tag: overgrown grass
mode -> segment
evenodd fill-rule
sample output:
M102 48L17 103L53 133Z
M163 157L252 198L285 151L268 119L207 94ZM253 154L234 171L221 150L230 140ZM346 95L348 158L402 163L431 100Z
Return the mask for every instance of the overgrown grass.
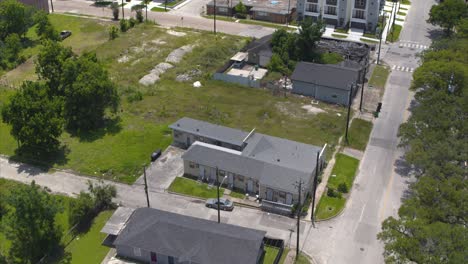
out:
M331 173L331 175L328 181L327 186L332 188L337 189L340 183L345 183L349 189L351 189L357 169L359 165L359 160L341 153L336 153L336 161ZM337 175L334 178L333 175Z
M387 40L391 42L395 42L398 41L400 33L402 29L402 26L400 25L396 25L396 23L388 33L387 36Z
M149 153L158 148L164 149L173 141L167 126L182 117L186 116L249 131L255 126L259 132L315 145L322 145L326 142L333 149L344 128L344 108L330 105L321 106L327 112L313 115L307 113L300 107L310 101L306 98L293 97L287 98L273 96L269 91L244 87L211 80L211 74L247 43L245 38L221 34L215 36L208 32L179 29L174 30L185 32L187 36L179 37L167 34L166 30L149 24L141 24L121 35L115 40L108 42L106 32L101 33L102 26L93 26L89 29L80 28L78 21L100 24L94 20L61 15L64 24L74 25L84 31L79 33L72 27L73 35L64 42L83 43L72 48L94 50L109 72L112 79L117 85L122 98L118 117L121 122L109 122L106 127L90 133L74 136L64 133L61 138L61 142L66 148L62 156L44 157L49 168L71 169L79 173L130 183L140 175L143 164L148 162ZM187 44L196 44L194 50L185 56L178 65L161 76L161 80L154 85L148 87L140 85L137 81L160 62L164 61L168 54L175 49ZM0 131L2 138L0 153L15 156L16 143L9 133L10 127L0 122ZM177 75L195 70L201 71L192 79L202 81L202 88L192 88L192 82L180 82L174 81ZM0 99L14 92L0 89ZM129 57L129 61L124 63L116 62L124 54ZM127 99L136 94L142 95L134 100ZM90 30L90 36L83 36L85 30ZM90 42L86 46L83 40L74 38L83 38ZM154 44L159 42L164 40L164 44Z
M342 56L340 54L332 52L326 52L321 54L321 63L328 64L337 64L343 61L344 60Z
M384 89L387 79L390 73L390 71L386 66L376 65L376 66L373 71L372 75L369 81L368 85L371 86L382 89Z
M373 126L372 122L357 118L355 118L352 122L349 132L348 138L349 140L349 144L348 146L352 148L364 151L367 145L371 131Z
M172 192L193 196L203 198L217 198L217 188L213 187L209 187L207 183L200 183L196 181L181 177L177 177L171 184L168 189ZM224 189L220 187L220 198L224 193Z
M244 199L245 197L245 193L243 193L232 190L230 194L229 195L229 196L240 199Z

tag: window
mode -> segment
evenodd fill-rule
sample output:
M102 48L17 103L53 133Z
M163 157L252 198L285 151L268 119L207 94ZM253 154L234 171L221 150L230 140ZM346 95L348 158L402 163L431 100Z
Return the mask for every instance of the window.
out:
M329 5L335 5L336 7L337 3L337 0L326 0L326 4Z
M365 10L361 10L357 9L355 10L354 11L353 18L364 19L365 19Z
M168 264L174 264L174 257L170 256L168 256Z
M318 0L307 0L308 3L318 3Z
M326 5L325 14L332 15L336 15L336 7L334 6L327 6Z
M244 181L244 177L240 175L237 175L237 177L238 181L243 182Z
M279 198L284 199L285 199L286 195L286 193L284 192L279 192Z
M228 13L226 12L228 12L228 8L226 7L218 7L218 12Z
M337 98L337 95L335 94L331 96L333 98Z
M181 132L174 130L174 134L173 132L175 138L178 138L181 134Z
M268 16L268 13L259 11L257 12L256 12L258 16Z
M358 8L365 9L366 5L366 0L355 0L355 6L353 7Z
M189 164L189 166L190 168L194 168L198 167L198 164L195 163L190 161Z
M139 248L133 248L134 252L135 257L136 256L139 256L140 258L141 254L141 249Z
M306 7L306 12L309 12L318 13L318 5L314 4L308 4Z

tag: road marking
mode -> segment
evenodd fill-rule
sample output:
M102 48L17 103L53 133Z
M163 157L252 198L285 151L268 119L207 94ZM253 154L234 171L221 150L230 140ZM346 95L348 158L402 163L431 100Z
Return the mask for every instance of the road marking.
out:
M395 70L396 66L397 65L393 65L392 68L392 70Z
M361 211L360 216L358 223L361 222L365 208L367 204L364 204L364 205Z

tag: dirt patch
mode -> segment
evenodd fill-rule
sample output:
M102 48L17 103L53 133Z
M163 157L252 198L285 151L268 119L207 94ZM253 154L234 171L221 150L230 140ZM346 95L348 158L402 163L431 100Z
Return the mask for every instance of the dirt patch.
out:
M131 57L130 57L126 55L121 56L123 57L118 58L117 62L118 61L120 63L125 63L129 61L130 61Z
M200 76L202 72L200 70L196 69L185 73L177 75L175 80L179 82L184 82L191 81L196 77Z
M322 109L312 105L303 105L301 108L307 111L307 113L311 114L315 114L322 113L326 112L326 111Z

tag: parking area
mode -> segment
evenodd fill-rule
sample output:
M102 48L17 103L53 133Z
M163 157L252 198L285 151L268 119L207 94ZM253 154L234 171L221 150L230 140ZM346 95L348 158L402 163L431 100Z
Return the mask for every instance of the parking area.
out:
M174 179L178 176L182 176L184 171L183 166L183 161L181 157L185 151L182 149L173 146L169 146L156 161L152 162L150 166L146 170L147 175L148 187L150 191L157 191L161 192L167 189ZM134 184L137 185L144 185L144 178L142 174Z

